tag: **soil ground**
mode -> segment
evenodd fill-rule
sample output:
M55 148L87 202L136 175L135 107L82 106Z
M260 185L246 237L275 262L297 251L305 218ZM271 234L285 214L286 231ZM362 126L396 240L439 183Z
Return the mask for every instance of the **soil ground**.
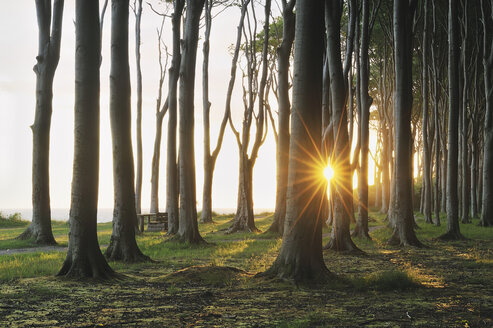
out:
M201 229L204 238L213 244L200 248L163 242L165 237L158 233L139 236L139 244L143 251L160 262L138 265L111 264L121 275L120 279L107 282L81 281L69 281L40 273L28 278L4 278L0 285L0 326L19 327L255 327L493 327L493 230L480 228L473 225L460 225L468 240L457 242L442 242L435 239L444 229L419 222L418 236L428 247L422 249L389 247L384 243L391 233L388 228L372 229L372 241L355 240L367 255L352 255L324 251L324 257L329 270L338 276L332 283L315 287L295 286L287 282L255 278L255 273L262 271L275 259L281 241L273 236L262 234L241 234L225 235L219 230L227 224L228 218L218 218L215 224ZM33 248L35 256L54 256L63 260L63 253L52 251L38 252ZM268 216L257 220L259 227L265 231L272 217ZM5 260L17 255L1 255L0 263L12 263ZM55 273L60 266L56 259L51 272ZM381 226L385 223L380 218L372 226ZM17 260L22 263L24 254L19 254ZM14 270L4 264L5 269Z

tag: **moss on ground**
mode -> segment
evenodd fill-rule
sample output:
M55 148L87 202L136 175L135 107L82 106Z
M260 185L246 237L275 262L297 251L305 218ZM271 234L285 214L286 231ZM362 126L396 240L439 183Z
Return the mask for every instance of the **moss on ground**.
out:
M0 256L0 326L23 327L72 327L76 326L161 327L364 327L493 327L493 230L476 227L477 222L461 226L467 241L448 243L436 240L445 227L426 226L418 215L418 236L428 247L422 249L389 247L386 242L391 232L385 227L372 231L372 241L356 239L356 244L367 253L357 256L325 251L324 258L328 268L338 276L342 282L313 288L298 288L284 282L255 278L254 274L267 268L275 260L282 241L273 235L244 233L227 235L221 230L228 226L229 217L215 217L216 224L200 225L201 233L209 243L205 248L168 242L163 233L145 233L137 237L140 248L158 262L132 265L110 263L115 270L125 275L124 279L103 283L77 282L54 278L65 256L65 252L33 253ZM99 225L101 245L111 233L111 224ZM264 232L272 220L271 214L257 219L257 226ZM385 226L384 217L373 213L375 227ZM61 224L55 227L57 240L68 230ZM5 231L0 229L0 239L7 240Z

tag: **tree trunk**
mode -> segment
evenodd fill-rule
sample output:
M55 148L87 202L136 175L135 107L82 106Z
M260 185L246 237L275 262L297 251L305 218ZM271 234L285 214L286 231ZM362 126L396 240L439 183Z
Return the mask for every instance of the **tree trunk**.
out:
M391 160L389 157L389 139L390 135L389 130L385 127L382 133L382 166L382 202L381 206L380 213L387 213L389 205L390 195L390 182L389 161Z
M449 0L448 28L449 44L448 50L449 96L448 138L447 181L447 232L439 238L449 240L456 240L464 238L460 232L459 222L458 193L458 144L459 140L458 129L459 111L460 107L459 98L459 45L458 16L458 0Z
M393 23L394 27L395 73L394 111L395 129L395 159L394 178L395 190L393 212L392 216L395 224L393 234L389 242L394 245L422 247L421 243L417 238L414 231L415 224L413 210L412 163L411 158L412 150L411 117L413 100L412 89L412 24L416 5L416 1L410 1L394 0L394 16Z
M49 159L50 131L52 111L53 83L55 72L59 62L64 0L55 0L53 6L53 22L51 22L52 15L51 0L36 0L36 8L39 32L38 33L38 48L37 63L34 68L36 75L36 97L35 120L32 126L33 138L32 195L33 212L32 221L28 228L17 238L22 239L33 239L34 243L39 244L53 245L57 243L52 235L51 218L49 176Z
M246 51L248 67L248 76L249 84L248 88L249 94L248 106L246 106L245 118L243 121L242 140L240 141L237 133L236 133L240 156L239 174L240 178L237 211L232 224L228 230L228 234L239 231L259 231L255 226L253 215L252 178L254 164L257 158L259 149L265 139L264 136L264 118L265 106L264 102L268 67L269 21L270 16L271 0L266 0L265 4L264 40L262 54L262 73L258 89L258 114L255 119L256 123L256 129L255 140L249 157L248 151L250 136L250 130L253 113L254 101L253 93L256 86L256 79L254 71L257 70L256 63L256 54L251 50L253 52ZM255 39L248 41L253 43L252 48L255 49ZM243 208L246 206L250 207L247 209Z
M277 50L279 106L278 123L277 160L277 175L276 204L273 222L268 230L283 236L284 222L286 214L286 199L287 189L290 137L289 128L291 107L289 96L289 76L291 51L295 36L295 17L294 10L295 0L292 0L287 3L283 0L283 39L281 45Z
M422 124L423 146L423 167L424 171L423 180L423 192L424 190L423 209L426 223L432 223L432 218L431 214L432 210L432 198L431 189L432 185L431 176L431 166L430 149L428 139L428 113L429 109L428 102L429 89L428 84L428 38L428 0L425 0L423 5L424 7L424 21L423 36L422 40L423 44L422 57L422 95L423 117Z
M68 250L66 258L58 275L73 278L86 278L107 279L115 275L100 250L97 237L98 176L99 172L99 101L100 79L99 72L101 51L100 50L99 0L76 0L76 20L75 24L76 32L75 77L75 132L74 159L70 214L69 221L70 226ZM132 198L132 207L135 207Z
M111 50L110 95L110 113L113 148L114 209L113 214L113 229L110 242L105 254L109 260L128 262L137 262L150 259L143 255L137 245L135 237L135 228L137 222L134 187L134 171L131 138L131 96L129 61L128 54L128 32L129 0L112 0Z
M331 239L325 248L339 251L360 252L351 239L349 228L351 212L354 212L352 204L352 185L350 155L350 148L349 143L346 99L347 91L341 59L340 40L340 24L342 11L342 7L339 1L326 0L325 14L326 22L328 27L327 34L327 52L331 85L332 107L332 118L334 141L334 148L331 160L332 166L336 172L334 176L335 191L333 195L333 209L334 213L331 237Z
M314 161L300 161L299 158L318 158L321 144L321 126L320 122L322 101L323 41L323 0L297 0L296 9L296 30L294 70L294 81L289 162L287 201L287 209L283 239L280 252L275 262L263 275L268 276L275 276L293 281L297 283L310 282L321 282L330 276L323 260L321 244L322 218L320 214L326 184L320 177L322 168Z
M484 128L484 138L482 188L482 208L480 225L485 226L493 226L493 81L493 52L491 26L492 19L493 3L484 5L483 0L481 1L483 17L483 49L484 83L486 99L485 119Z
M371 239L369 235L368 226L368 211L369 207L368 196L368 164L369 142L369 123L370 107L372 103L372 98L368 95L369 81L369 59L368 55L370 34L369 36L369 0L363 0L362 8L361 45L360 49L361 53L360 58L361 79L360 90L362 105L359 126L360 130L361 158L361 163L359 176L358 189L359 200L358 205L358 217L353 236Z
M142 81L141 58L140 50L141 38L140 25L141 27L142 5L142 0L136 1L135 16L135 44L136 66L136 89L137 87L136 128L137 156L135 191L135 205L137 214L141 213L142 183L143 167L142 142Z
M179 162L180 211L179 212L179 228L177 234L177 241L193 244L204 242L198 230L196 198L195 164L194 141L194 96L196 56L197 52L200 17L204 6L204 0L187 0L186 13L186 19L184 29L184 39L182 45L182 57L180 65L180 89L179 104L180 110L179 135L180 139Z
M167 148L166 202L166 206L168 215L168 234L174 234L178 232L179 224L178 199L179 199L178 178L176 129L177 125L177 86L179 77L179 73L181 61L181 48L180 44L181 34L181 19L184 6L186 0L176 0L174 3L174 12L172 16L173 51L173 55L171 67L169 71L169 94L168 98L169 102Z

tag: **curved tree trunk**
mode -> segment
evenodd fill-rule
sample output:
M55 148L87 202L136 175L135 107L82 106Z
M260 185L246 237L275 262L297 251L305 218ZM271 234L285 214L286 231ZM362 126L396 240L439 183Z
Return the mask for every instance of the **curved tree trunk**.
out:
M105 254L109 260L114 260L128 262L137 262L150 259L143 255L137 245L135 237L135 228L137 221L134 187L134 171L131 134L131 99L130 74L128 52L128 32L129 0L112 0L111 51L110 96L110 113L113 148L114 209L113 214L113 229L110 242Z
M98 176L99 172L99 98L100 83L99 68L101 52L100 47L99 0L76 0L76 22L75 91L75 113L74 160L70 215L69 220L70 226L68 250L66 258L58 275L73 278L87 278L106 279L115 275L100 250L97 237ZM132 208L134 204L132 199Z
M394 179L395 189L393 210L394 231L389 244L405 246L423 246L415 235L414 228L415 223L413 211L412 194L412 163L411 158L412 150L411 117L413 99L412 90L412 32L411 28L417 1L413 0L409 3L401 0L394 0L394 15L393 22L394 28L395 74L394 114L395 128L395 158Z
M276 203L273 222L268 230L277 233L282 236L284 231L284 222L286 214L286 199L288 174L289 152L290 135L289 131L290 115L291 108L289 96L289 75L291 51L295 36L295 17L294 10L295 0L288 1L290 2L283 1L283 39L281 45L277 50L279 106L278 123L277 160L277 176Z
M186 0L176 0L174 3L174 12L172 17L173 49L173 55L171 67L169 71L169 94L168 98L169 102L168 132L167 139L167 164L166 187L166 205L168 216L168 234L173 234L177 233L179 226L179 222L178 201L179 197L178 181L177 148L176 132L177 124L177 101L178 97L177 88L181 59L180 39L181 33L181 19L184 6Z
M53 19L52 15L51 0L36 0L36 8L39 32L38 37L38 48L37 63L34 68L36 75L36 99L35 120L32 126L33 140L32 185L32 196L33 212L32 221L28 228L17 238L22 239L33 239L34 243L52 245L56 244L52 231L51 222L50 192L49 181L49 158L50 132L52 111L53 83L55 72L59 62L64 0L55 0L53 6Z
M321 144L321 126L320 122L322 101L323 39L323 0L297 0L296 9L296 34L295 47L294 76L298 77L294 81L289 164L286 219L282 244L280 252L275 262L263 275L268 276L275 276L293 281L297 283L306 282L321 282L330 275L323 260L321 245L321 232L322 222L321 209L326 183L320 179L320 167L311 161L300 161L299 158L318 158Z
M240 156L240 167L238 191L237 211L232 224L227 231L229 233L240 231L256 232L260 231L256 227L254 222L253 201L252 178L252 166L246 156Z
M195 71L200 18L204 5L204 0L187 0L186 17L182 47L183 51L180 66L180 87L179 104L180 110L179 133L180 140L179 167L180 204L179 217L179 228L176 236L178 241L194 244L204 242L198 230L196 199L195 165L194 142L194 103Z
M326 1L325 14L328 28L327 37L327 53L331 85L332 107L332 118L334 141L334 149L331 159L332 166L335 172L334 193L331 195L333 199L333 221L331 239L325 247L336 251L360 251L352 241L349 230L351 213L353 212L353 203L350 155L350 146L349 146L346 98L347 92L341 59L340 40L340 25L342 10L340 1Z
M449 97L448 137L447 182L447 232L439 238L449 240L456 240L464 238L460 232L459 221L458 176L459 172L458 167L458 146L459 140L458 125L460 108L459 97L459 44L458 15L458 0L449 0L448 29L449 45L448 49Z

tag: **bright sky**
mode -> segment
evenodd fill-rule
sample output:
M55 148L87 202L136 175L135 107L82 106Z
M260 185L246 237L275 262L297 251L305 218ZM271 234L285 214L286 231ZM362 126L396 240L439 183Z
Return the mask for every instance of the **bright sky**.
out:
M37 52L37 25L34 1L6 1L0 13L0 23L3 31L0 35L0 42L3 50L0 54L0 150L2 155L0 162L0 209L31 207L31 182L32 136L29 126L34 122L35 93L35 75L32 70ZM51 182L51 204L53 208L68 208L70 204L70 194L73 157L74 56L74 37L75 33L74 2L69 0L65 4L61 57L55 78L54 89L50 158ZM143 144L144 148L143 209L148 208L150 200L150 171L155 129L155 104L159 74L156 30L162 20L145 5L142 23L143 115ZM239 13L239 8L231 8L213 20L210 61L210 98L212 103L211 122L213 147L224 108L226 91L230 73L231 57L227 48L235 42ZM109 51L111 10L108 10L104 26L103 59L101 70L101 140L99 208L109 208L113 207L113 194L111 140L109 117ZM235 208L237 200L238 176L238 153L236 143L228 127L216 166L213 189L213 208ZM276 169L275 142L271 132L260 152L254 171L254 207L259 208L273 208L275 203ZM202 198L203 170L201 79L202 51L200 46L197 62L195 141L197 177L197 199L200 210ZM165 206L166 141L167 117L164 122L161 159L160 200L161 209ZM240 126L243 107L240 93L241 81L237 78L232 107L236 128ZM130 12L130 63L132 75L132 87L134 92L135 70L133 25L135 17ZM169 19L165 27L164 38L171 52L170 24ZM263 21L263 10L257 10L257 17ZM131 102L134 108L136 97L133 93ZM372 176L373 169L371 161L369 171Z

